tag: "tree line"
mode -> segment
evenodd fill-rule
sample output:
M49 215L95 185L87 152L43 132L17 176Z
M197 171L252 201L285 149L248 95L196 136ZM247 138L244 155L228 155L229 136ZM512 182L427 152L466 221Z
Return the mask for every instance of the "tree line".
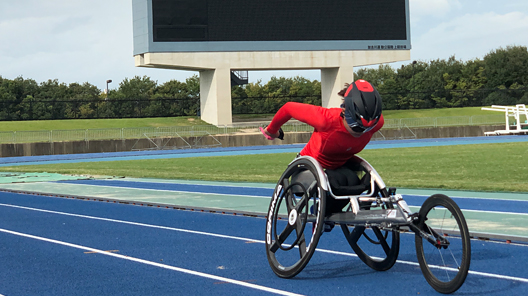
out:
M526 46L510 46L491 51L481 59L462 61L458 60L453 56L446 60L437 59L429 62L415 61L395 70L387 65L381 65L376 69L359 69L355 75L356 79L364 79L372 83L378 90L382 96L385 109L411 109L434 108L501 105L528 104L528 52Z
M440 59L427 62L415 61L395 69L388 65L381 65L376 68L361 68L355 74L355 79L364 79L372 83L378 90L383 98L384 109L413 109L499 105L528 104L528 52L526 46L510 46L491 51L481 59L465 61L458 60L453 56L446 60ZM106 93L88 82L67 84L51 79L41 83L20 77L11 80L0 77L0 120L28 120L51 119L146 117L199 115L199 77L195 75L182 82L173 80L160 84L146 76L127 78L120 82L118 88ZM244 85L232 87L233 114L252 114L275 113L286 101L295 101L321 105L321 82L297 76L292 78L272 77L265 85L261 80Z

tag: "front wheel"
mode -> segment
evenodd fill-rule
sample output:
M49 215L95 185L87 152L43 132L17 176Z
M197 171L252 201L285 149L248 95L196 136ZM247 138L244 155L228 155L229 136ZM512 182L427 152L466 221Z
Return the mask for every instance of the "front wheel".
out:
M268 212L266 226L266 249L268 261L274 273L283 278L291 278L301 272L308 263L316 248L323 228L326 193L321 186L316 167L309 161L302 159L298 159L290 165L281 177L275 189Z
M445 294L452 293L459 289L466 279L469 269L471 257L471 248L469 231L464 217L458 205L450 198L441 194L436 194L428 198L422 206L419 212L419 217L416 225L418 229L415 239L415 243L418 261L423 274L428 283L437 291Z

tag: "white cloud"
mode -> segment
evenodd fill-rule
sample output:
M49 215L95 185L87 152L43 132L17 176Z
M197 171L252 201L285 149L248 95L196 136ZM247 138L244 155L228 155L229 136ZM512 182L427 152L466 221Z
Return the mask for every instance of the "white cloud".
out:
M20 0L14 1L0 0L0 76L12 79L18 76L34 79L39 82L55 78L64 83L79 82L89 82L103 89L108 78L113 80L111 87L116 87L123 79L146 75L161 83L171 79L184 80L198 72L159 69L139 68L134 66L132 27L132 5L130 0L45 0ZM412 59L427 60L445 58L455 54L457 58L465 60L477 57L482 57L491 50L509 45L528 45L528 0L510 0L497 6L495 0L410 0ZM291 77L299 75L311 79L320 79L319 70L310 71L250 71L250 81L255 81L261 77L265 83L272 75Z
M104 1L100 0L86 1L77 0L69 1L34 1L22 0L20 1L1 1L0 6L0 62L3 66L0 75L11 79L18 76L37 80L39 82L55 78L62 82L90 82L101 88L108 76L116 76L114 80L119 81L126 77L133 77L122 73L132 72L125 69L134 69L134 60L132 56L132 37L131 2L127 0Z
M424 17L442 17L453 10L461 7L460 1L456 0L410 0L410 12L413 19L418 20L422 19Z
M456 55L457 59L467 60L477 58L481 58L492 50L510 45L522 45L526 46L528 42L528 15L520 12L512 12L504 14L498 14L490 12L482 14L467 14L453 19L447 22L442 23L429 30L424 35L413 37L413 50L411 51L412 59L426 59L447 58L452 55Z
M10 20L0 23L0 40L4 41L0 44L0 53L4 56L19 58L39 52L66 52L78 50L83 48L85 44L90 42L89 36L78 37L77 32L86 30L83 27L86 21L77 24L78 18L73 22L73 18L65 16L59 17L47 17L30 17Z

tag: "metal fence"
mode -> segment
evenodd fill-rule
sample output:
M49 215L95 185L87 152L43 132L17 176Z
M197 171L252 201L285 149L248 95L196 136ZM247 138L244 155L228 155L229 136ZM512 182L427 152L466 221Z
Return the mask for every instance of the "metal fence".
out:
M199 136L207 133L212 135L229 134L245 134L258 133L259 124L247 124L249 125L229 126L214 126L210 125L196 126L149 127L131 128L80 129L74 130L19 131L7 132L0 132L0 143L21 143L44 142L85 141L119 139L135 139L144 138L145 134L158 133L174 134L176 136L186 137L191 136ZM420 118L386 119L384 129L394 129L428 127L457 126L478 125L488 125L505 124L505 120L504 115L499 114L495 115L459 116L448 117ZM289 123L283 126L284 132L310 132L314 129L306 124L294 122L296 123Z
M439 117L417 118L389 119L386 118L384 128L399 128L408 127L412 128L423 127L435 127L456 126L479 125L488 125L505 124L505 118L503 114L496 114L492 115L486 115L464 116Z

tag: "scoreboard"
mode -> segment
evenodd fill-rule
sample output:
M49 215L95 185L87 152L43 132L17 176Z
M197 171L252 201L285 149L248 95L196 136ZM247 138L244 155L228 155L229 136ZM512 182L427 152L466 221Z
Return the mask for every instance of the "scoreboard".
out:
M223 51L339 50L383 50L410 49L409 8L409 0L133 0L134 24L135 54L147 52Z

